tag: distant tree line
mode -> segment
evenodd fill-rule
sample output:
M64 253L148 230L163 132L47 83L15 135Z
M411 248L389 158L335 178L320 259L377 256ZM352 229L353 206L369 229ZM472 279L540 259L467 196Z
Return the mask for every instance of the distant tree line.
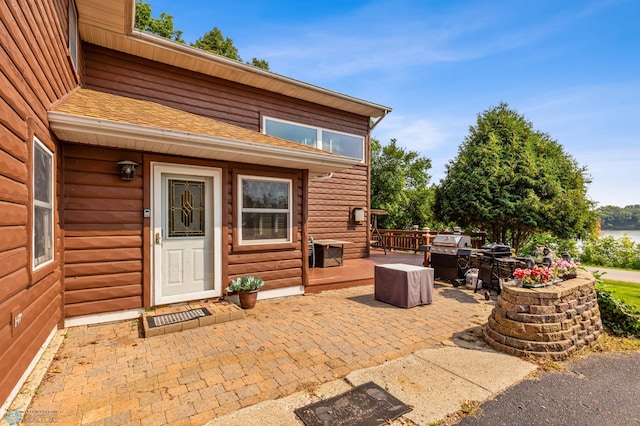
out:
M173 16L163 12L156 18L152 17L152 12L150 4L142 0L137 0L136 5L135 28L184 44L186 44L182 37L183 31L174 28ZM190 43L190 46L205 50L238 61L243 62L237 49L230 38L223 35L220 29L215 27L201 37L197 39L195 43ZM263 59L258 59L254 57L251 61L247 61L246 63L269 71L269 62Z
M601 222L601 229L606 230L640 230L640 205L629 205L623 208L622 207L607 205L597 209L596 212Z

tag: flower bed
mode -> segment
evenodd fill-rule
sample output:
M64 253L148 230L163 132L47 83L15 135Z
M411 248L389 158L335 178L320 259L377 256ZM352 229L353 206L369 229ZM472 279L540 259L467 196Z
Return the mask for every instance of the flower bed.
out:
M567 279L576 278L578 264L571 261L561 259L554 263L548 267L536 265L531 268L517 268L513 273L514 278L518 286L526 288L537 288L555 284Z

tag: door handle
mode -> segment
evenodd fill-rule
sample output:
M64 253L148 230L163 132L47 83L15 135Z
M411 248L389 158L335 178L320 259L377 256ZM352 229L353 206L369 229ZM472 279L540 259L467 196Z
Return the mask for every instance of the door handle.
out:
M161 234L158 232L156 232L155 237L155 243L157 244L161 244Z

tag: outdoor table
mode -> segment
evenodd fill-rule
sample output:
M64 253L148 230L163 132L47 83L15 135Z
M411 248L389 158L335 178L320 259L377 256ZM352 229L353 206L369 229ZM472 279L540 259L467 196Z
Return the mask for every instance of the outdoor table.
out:
M433 268L402 264L383 264L381 265L376 265L374 271L374 295L375 299L401 307L409 308L419 305L432 303L434 284L434 272Z

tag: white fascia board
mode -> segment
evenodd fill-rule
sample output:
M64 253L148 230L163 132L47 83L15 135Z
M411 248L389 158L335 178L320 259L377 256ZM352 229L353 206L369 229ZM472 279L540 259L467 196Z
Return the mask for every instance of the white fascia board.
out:
M152 127L57 112L48 112L50 125L53 131L82 133L92 136L85 141L75 140L71 142L86 143L91 144L90 138L108 137L118 139L123 142L116 147L128 149L137 149L133 146L136 141L143 141L156 146L165 145L200 150L217 154L211 157L229 161L229 157L241 155L245 163L268 164L275 161L282 167L307 169L316 173L327 173L348 168L361 163L359 160L320 151L316 152L304 150L299 150L252 142ZM162 150L152 150L157 153ZM230 156L224 159L224 154Z

